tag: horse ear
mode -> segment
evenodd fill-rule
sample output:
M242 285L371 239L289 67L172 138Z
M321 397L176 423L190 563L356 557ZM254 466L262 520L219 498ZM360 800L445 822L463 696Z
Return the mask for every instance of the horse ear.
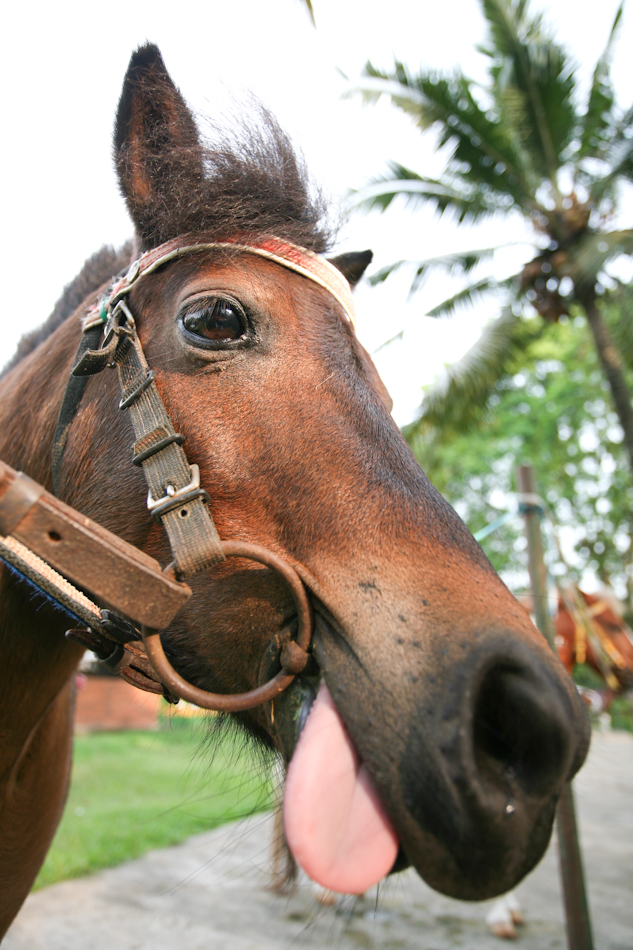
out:
M345 253L329 259L329 262L339 269L352 288L358 283L367 267L373 259L373 253L370 249L360 252L353 252Z
M182 96L170 78L158 47L148 43L132 54L126 74L119 103L114 135L114 154L121 190L144 248L153 247L177 235L180 231L192 193L204 179L199 133L195 121Z

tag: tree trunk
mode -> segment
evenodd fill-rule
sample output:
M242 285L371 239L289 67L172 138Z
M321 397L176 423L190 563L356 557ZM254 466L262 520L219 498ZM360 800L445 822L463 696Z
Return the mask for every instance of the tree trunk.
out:
M595 290L591 288L585 292L577 294L577 299L585 311L603 369L610 388L615 408L624 433L624 441L628 454L630 466L633 473L633 410L630 393L624 375L621 357L613 341L596 304Z

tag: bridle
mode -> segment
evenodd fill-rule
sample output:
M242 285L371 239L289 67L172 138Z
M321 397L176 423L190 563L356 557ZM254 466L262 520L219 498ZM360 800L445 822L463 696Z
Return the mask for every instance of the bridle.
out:
M250 709L279 695L308 664L312 629L312 613L306 590L296 571L285 559L254 543L221 540L207 506L210 497L200 483L198 467L187 462L183 436L176 432L156 386L154 370L149 367L137 334L135 320L126 299L131 290L143 279L168 262L186 255L208 251L241 252L257 255L304 276L323 287L339 302L354 327L355 316L350 287L341 273L325 259L307 250L272 238L253 244L239 239L200 243L184 235L152 249L133 262L125 275L115 278L107 291L83 318L83 332L58 418L53 447L53 488L58 494L62 462L69 433L89 377L109 368L117 368L121 392L119 407L129 415L135 434L132 463L142 468L148 487L147 506L152 518L161 523L168 536L173 559L164 571L173 581L205 571L229 557L252 559L280 573L290 589L297 609L298 627L296 639L280 638L280 671L262 686L242 694L214 694L193 685L178 674L165 655L158 631L142 623L140 633L147 658L168 699L182 698L204 708L229 712ZM124 669L119 656L124 639L139 639L138 631L124 620L110 614L100 632L118 644L116 671ZM89 631L70 631L71 638L94 649L95 636ZM132 652L122 650L133 660L138 648Z

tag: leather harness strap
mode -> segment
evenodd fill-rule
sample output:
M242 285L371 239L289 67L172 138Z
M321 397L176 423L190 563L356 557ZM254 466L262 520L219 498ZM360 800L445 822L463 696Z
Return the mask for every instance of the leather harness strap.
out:
M117 366L122 396L118 408L129 411L135 434L133 462L142 466L148 486L148 508L155 519L160 520L167 533L172 550L174 571L180 576L192 575L224 559L217 531L205 505L209 495L200 487L198 467L190 466L182 446L183 439L174 429L156 386L153 372L148 366L136 330L134 318L125 301L126 296L141 278L179 257L210 250L239 251L255 254L296 272L322 286L339 302L351 324L355 327L355 311L349 284L337 268L324 258L305 249L270 237L259 243L242 243L240 239L203 243L188 240L186 236L177 238L147 252L131 264L125 276L115 278L107 293L89 311L83 322L84 332L61 408L54 439L53 458L53 477L56 494L59 487L61 466L71 424L84 392L87 377L113 365ZM101 348L96 348L105 322L105 337Z
M173 558L173 567L177 576L189 576L205 570L224 559L219 536L207 507L208 495L200 486L198 466L190 466L181 443L185 440L175 430L160 395L137 335L134 318L122 299L113 312L113 320L123 317L120 327L123 332L121 342L115 357L121 391L120 409L129 413L135 436L133 461L140 462L148 487L147 507L154 518L162 524L168 536Z
M159 563L51 495L29 477L0 461L0 557L15 572L86 626L66 633L67 637L94 651L100 662L139 688L164 694L171 700L144 653L139 630L116 613L100 607L84 593L87 589L98 602L109 604L140 627L145 621L166 627L191 595L191 589L162 572Z

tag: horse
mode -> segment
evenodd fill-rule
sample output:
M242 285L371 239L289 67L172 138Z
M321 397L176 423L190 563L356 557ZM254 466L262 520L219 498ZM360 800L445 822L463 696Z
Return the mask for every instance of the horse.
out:
M576 664L585 663L603 680L612 700L615 696L633 688L633 634L620 612L619 606L611 592L605 589L595 594L588 594L576 587L572 586L558 593L558 608L555 622L557 651L561 661L571 675Z
M123 84L114 131L114 158L135 233L132 265L126 276L127 334L134 325L151 371L148 375L175 427L166 438L185 443L197 505L210 515L223 545L259 545L293 568L314 617L306 668L280 697L231 713L244 730L288 763L284 810L285 836L298 863L323 887L358 894L388 873L412 865L432 887L461 899L478 900L506 892L539 861L548 843L558 795L584 761L590 737L586 711L562 666L492 568L464 524L426 478L392 419L385 390L354 330L351 291L371 259L370 251L326 257L332 241L321 200L288 139L265 109L213 143L206 142L154 44L134 51ZM159 504L169 503L169 484L147 496L156 517L147 512L143 466L128 463L133 428L113 372L106 337L92 356L105 371L88 377L64 430L65 450L52 465L59 417L83 324L96 334L107 285L94 288L73 316L46 330L0 380L0 459L163 566L173 559ZM84 648L64 636L68 620L5 567L0 574L0 677L3 699L0 730L0 932L5 933L36 877L64 808L71 764L74 674ZM278 671L280 643L301 624L295 596L276 570L242 556L184 571L192 595L158 638L172 669L196 688L220 694L250 693ZM34 235L33 266L42 240Z

